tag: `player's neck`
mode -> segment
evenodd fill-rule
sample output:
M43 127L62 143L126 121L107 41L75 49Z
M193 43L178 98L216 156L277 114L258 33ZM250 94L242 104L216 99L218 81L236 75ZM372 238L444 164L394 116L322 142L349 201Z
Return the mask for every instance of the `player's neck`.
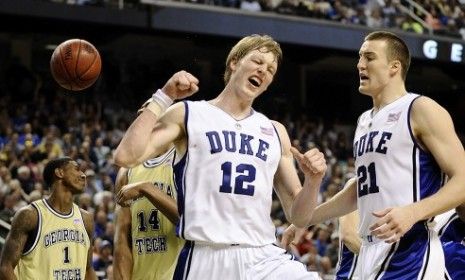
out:
M241 120L249 116L252 110L252 101L244 100L240 99L236 93L229 91L225 88L217 97L209 101L209 103L219 108L227 113L237 120Z
M375 113L382 109L384 107L394 102L403 96L407 94L404 83L399 83L395 84L391 83L393 84L388 85L382 90L378 93L372 95L373 103L373 112Z
M71 213L73 206L73 196L71 192L64 192L56 190L54 190L51 194L47 201L52 208L57 212L64 215L67 215Z

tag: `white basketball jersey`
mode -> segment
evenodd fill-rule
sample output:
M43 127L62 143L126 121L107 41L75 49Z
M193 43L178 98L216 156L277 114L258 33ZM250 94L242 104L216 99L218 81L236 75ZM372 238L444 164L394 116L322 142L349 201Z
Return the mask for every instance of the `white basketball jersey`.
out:
M358 180L357 190L358 198L358 206L361 218L359 231L361 236L371 238L369 227L377 219L372 215L373 211L381 210L386 208L407 205L434 194L443 184L443 178L441 170L430 153L423 150L415 141L410 124L410 111L413 101L420 95L408 94L382 108L374 116L371 110L365 112L360 116L354 139L354 153L356 169Z
M274 176L281 156L281 144L277 133L271 121L262 114L252 110L251 115L244 119L238 121L222 110L204 101L185 102L185 124L188 142L186 154L174 167L176 185L178 192L178 205L181 216L177 231L180 237L188 240L220 244L237 244L255 246L260 246L275 242L275 229L270 217Z

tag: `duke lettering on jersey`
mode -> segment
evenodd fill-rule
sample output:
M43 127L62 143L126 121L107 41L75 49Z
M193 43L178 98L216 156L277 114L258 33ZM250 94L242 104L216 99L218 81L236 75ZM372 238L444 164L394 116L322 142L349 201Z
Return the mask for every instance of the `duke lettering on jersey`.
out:
M232 153L237 152L240 154L249 155L254 155L265 162L268 156L264 153L271 147L269 143L258 138L258 147L256 147L257 152L255 153L252 147L257 141L251 141L255 138L251 135L249 135L242 133L236 136L236 132L223 130L221 134L216 131L209 131L205 133L207 137L210 144L210 153L215 154L221 152L225 150ZM239 150L236 148L239 147Z
M381 132L381 134L379 137L380 131L372 131L360 137L358 141L355 142L353 152L354 150L354 159L367 153L374 152L384 154L386 154L388 149L388 142L391 140L392 134L391 132Z

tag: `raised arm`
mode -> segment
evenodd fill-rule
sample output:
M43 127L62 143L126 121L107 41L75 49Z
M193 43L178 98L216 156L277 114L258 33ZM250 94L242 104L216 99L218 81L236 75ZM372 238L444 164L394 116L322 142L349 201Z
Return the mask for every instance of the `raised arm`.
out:
M312 149L303 155L291 146L289 137L283 125L277 122L273 122L279 134L282 146L282 155L274 180L275 189L281 202L287 218L289 221L299 227L303 227L311 217L314 209L316 207L318 194L320 185L326 170L326 163L323 154L316 149ZM300 182L293 161L293 152L290 151L292 147L294 153L301 169L305 175L305 181L303 187Z
M116 216L115 225L116 226L114 242L114 279L117 280L131 279L132 275L133 259L131 246L132 242L131 225L131 219L130 208L126 207L122 207L118 205L115 211ZM128 181L127 174L128 170L125 168L120 168L117 175L115 185L115 192L118 193L122 186L126 185Z
M424 220L465 203L465 151L455 131L451 117L447 111L434 101L426 97L420 97L414 101L412 106L411 121L413 132L415 137L423 148L432 154L442 171L446 173L449 179L445 185L435 194L412 204L402 207L390 208L374 213L379 219L370 228L373 234L380 238L387 239L387 242L395 242L418 221Z
M93 280L97 280L97 277L93 268L92 263L93 241L94 224L93 215L86 211L82 209L80 209L86 231L90 240L90 244L88 252L87 259L86 270L85 279Z
M168 106L175 100L187 97L198 91L198 79L183 70L174 74L167 82L161 91L157 91L154 95L152 100L144 110L129 127L122 140L115 151L115 163L120 166L127 167L132 167L162 152L166 147L172 143L176 144L178 149L184 149L182 140L184 133L184 108L183 104L176 104L167 109Z
M18 263L22 253L29 234L37 227L38 221L38 214L36 209L29 205L23 208L16 213L13 219L11 229L7 237L0 259L0 280L8 280L17 279L14 273L14 270Z

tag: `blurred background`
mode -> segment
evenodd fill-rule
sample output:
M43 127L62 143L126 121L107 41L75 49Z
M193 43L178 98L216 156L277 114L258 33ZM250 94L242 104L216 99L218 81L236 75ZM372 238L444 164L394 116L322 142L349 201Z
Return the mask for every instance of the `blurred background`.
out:
M77 160L88 177L89 187L75 200L81 207L94 213L96 223L94 260L101 279L111 279L112 250L114 229L113 216L114 209L113 190L117 170L112 161L112 153L132 120L138 107L175 72L183 69L200 78L200 91L192 99L210 99L222 90L226 56L233 45L243 36L255 33L272 35L281 45L285 56L271 89L257 100L256 109L285 124L295 146L303 150L316 146L326 154L330 167L320 192L320 201L325 201L340 190L347 178L353 176L352 139L357 117L371 106L371 99L358 93L359 76L356 67L359 48L365 35L374 30L389 30L401 36L408 44L413 57L407 81L407 90L434 98L451 113L459 136L464 140L465 124L465 0L202 0L194 1L122 0L1 0L0 5L0 248L8 231L12 216L21 207L48 194L40 173L49 158L67 155ZM86 39L96 46L102 58L102 74L92 87L81 92L70 92L59 87L50 75L49 62L52 52L59 43L72 38ZM338 247L337 220L309 228L293 252L311 270L320 271L323 277L330 279L337 261ZM278 238L287 225L280 204L276 199L271 214L276 224Z

